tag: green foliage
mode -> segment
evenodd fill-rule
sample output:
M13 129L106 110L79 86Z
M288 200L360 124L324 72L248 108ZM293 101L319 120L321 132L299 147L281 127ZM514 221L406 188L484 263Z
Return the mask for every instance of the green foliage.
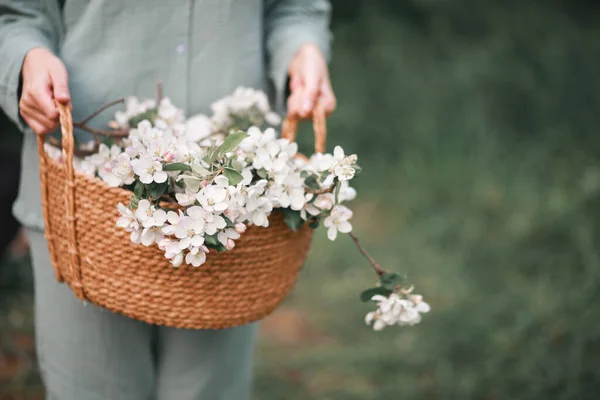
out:
M159 198L165 193L168 188L168 181L164 181L166 182L160 183L152 182L152 183L145 185L145 188L147 196L152 199L155 200Z
M289 208L287 208L283 210L284 214L284 218L285 222L292 231L296 231L297 230L303 225L304 221L301 217L300 212L301 211L296 211Z
M170 163L164 165L163 168L164 171L184 171L188 172L193 170L192 169L189 165L182 163Z
M248 135L244 132L238 131L240 132L235 132L231 133L226 137L221 145L217 150L218 157L222 157L227 153L232 151L236 149L237 147Z
M223 171L223 175L228 179L229 183L229 184L234 186L240 183L243 179L243 177L241 173L236 170L232 168L224 167Z
M371 300L373 296L377 295L388 296L391 294L391 290L388 289L384 287L374 287L365 290L361 292L360 297L361 301L366 302Z
M133 117L128 121L128 125L131 127L137 127L139 123L143 121L144 120L148 120L152 125L158 116L158 110L157 108L153 108L151 109L150 109L145 112Z

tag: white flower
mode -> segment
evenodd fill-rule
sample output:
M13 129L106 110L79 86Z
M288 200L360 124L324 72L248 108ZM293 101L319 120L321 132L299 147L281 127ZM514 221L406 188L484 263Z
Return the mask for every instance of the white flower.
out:
M183 252L180 247L178 241L169 239L170 238L164 238L157 244L160 249L165 251L165 257L171 260L172 266L179 267L183 262L184 256Z
M271 187L267 195L273 200L274 206L284 208L290 208L293 210L302 210L305 203L305 195L303 179L298 175L286 175L281 185L275 185Z
M240 233L239 233L234 229L229 228L218 232L217 237L219 242L229 250L233 248L234 244L233 240L241 238L240 237Z
M332 209L335 203L334 195L331 193L324 193L322 194L318 194L313 203L313 205L321 210L327 211Z
M219 176L214 180L214 184L207 186L200 190L196 196L197 199L206 211L213 212L213 211L222 212L227 209L228 205L227 199L228 195L227 186L227 179L223 176Z
M194 213L194 209L200 207L194 206L187 210L188 214L191 212L195 217L182 215L183 213L178 214L172 211L168 212L168 219L170 226L163 229L163 233L173 235L179 239L179 246L181 250L186 249L191 246L198 247L204 245L204 232L205 222L203 218Z
M159 226L153 226L149 227L145 227L141 233L140 242L145 246L149 246L153 244L153 243L157 243L161 241L164 237Z
M387 326L396 325L400 326L415 325L421 321L421 314L429 312L430 308L428 304L422 301L422 296L418 295L412 295L407 298L401 298L397 293L393 293L388 297L377 295L373 296L372 300L377 302L377 310L373 312L369 312L365 318L365 322L368 326L374 321L373 330L381 330Z
M156 209L147 199L143 199L139 201L138 206L135 213L136 218L139 220L144 228L157 227L161 228L167 220L167 215L165 211L161 209Z
M175 197L179 205L184 206L189 206L194 204L196 200L196 194L192 193L191 194L187 189L185 193L177 193L176 192Z
M333 241L337 236L337 232L348 233L352 231L352 225L348 221L352 216L352 211L346 207L342 205L336 205L331 211L330 215L325 219L324 224L328 229L327 234L329 239Z
M202 246L200 247L193 247L187 255L186 254L185 260L187 264L192 266L197 267L205 263L206 259L206 255L209 251L207 247Z
M204 221L204 232L208 235L214 235L217 231L222 229L226 227L226 222L224 218L220 215L209 212L199 206L194 206L187 209L187 213L191 218L195 219L200 219Z
M355 174L355 170L352 166L348 165L340 164L341 165L337 165L334 169L334 173L340 180L341 181L347 181L353 178Z
M168 176L166 172L162 171L162 164L158 161L153 160L150 156L142 156L140 159L132 160L132 165L134 172L138 175L141 182L145 184L149 184L153 182L162 183L166 181Z
M186 122L186 138L190 141L195 142L199 142L207 137L211 134L213 128L210 118L204 115L200 114L189 118Z
M131 163L130 156L126 153L120 153L114 161L114 165L111 172L125 184L128 185L134 183L135 177Z
M305 204L302 210L300 211L302 219L307 220L312 217L317 216L321 213L321 210L316 207L311 201L313 199L314 195L315 194L309 193L308 192L305 196Z

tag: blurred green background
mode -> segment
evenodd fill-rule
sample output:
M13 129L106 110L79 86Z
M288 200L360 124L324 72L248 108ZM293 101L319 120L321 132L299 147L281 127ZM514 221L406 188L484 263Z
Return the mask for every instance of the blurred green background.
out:
M362 322L372 305L359 302L358 293L376 280L348 236L330 243L320 229L311 256L292 295L276 313L263 322L257 356L255 398L260 400L341 399L596 399L600 390L600 179L598 127L600 120L600 8L595 1L394 0L378 1L334 0L334 50L331 73L340 109L330 119L329 144L342 144L348 153L357 153L364 172L355 180L359 195L353 204L355 232L384 267L406 273L433 308L419 326L374 332ZM32 345L31 280L26 257L9 256L0 271L0 399L40 399L41 394ZM303 146L308 150L310 130L304 126Z

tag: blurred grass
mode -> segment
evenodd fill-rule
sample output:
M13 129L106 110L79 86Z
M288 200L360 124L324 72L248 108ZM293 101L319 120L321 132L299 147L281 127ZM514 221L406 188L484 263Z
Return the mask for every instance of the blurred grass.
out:
M600 169L597 162L600 85L597 74L600 63L600 30L588 23L585 14L558 4L551 6L538 2L415 1L390 3L387 7L365 2L336 23L332 74L340 105L330 124L330 145L341 143L348 152L357 152L364 172L357 180L358 198L353 207L355 231L384 266L405 272L434 308L419 326L373 333L361 322L372 306L358 303L357 292L373 282L373 276L348 237L329 244L321 231L307 266L285 310L298 313L306 338L288 342L267 334L261 343L257 381L257 399L594 399L600 386L600 307L599 212Z
M340 107L330 120L330 147L337 143L357 154L364 171L355 182L360 195L353 205L355 231L384 267L405 272L433 307L420 326L373 332L361 322L372 306L358 302L358 292L374 282L374 276L349 239L342 236L331 244L319 230L311 255L293 294L281 309L263 324L256 369L255 397L260 400L339 399L595 399L600 388L600 242L600 168L597 159L600 143L596 136L600 120L600 27L594 26L599 9L592 2L435 0L374 2L338 0L334 2L334 52L331 72ZM310 148L309 130L304 126L303 148Z

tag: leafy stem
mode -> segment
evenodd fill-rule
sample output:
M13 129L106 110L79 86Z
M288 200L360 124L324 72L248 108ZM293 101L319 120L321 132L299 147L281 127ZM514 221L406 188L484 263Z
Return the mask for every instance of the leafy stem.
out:
M387 273L388 273L388 271L382 268L369 254L362 246L360 243L358 238L351 232L348 232L349 235L353 240L357 246L359 250L367 259L371 264L376 273L381 277L382 276Z

